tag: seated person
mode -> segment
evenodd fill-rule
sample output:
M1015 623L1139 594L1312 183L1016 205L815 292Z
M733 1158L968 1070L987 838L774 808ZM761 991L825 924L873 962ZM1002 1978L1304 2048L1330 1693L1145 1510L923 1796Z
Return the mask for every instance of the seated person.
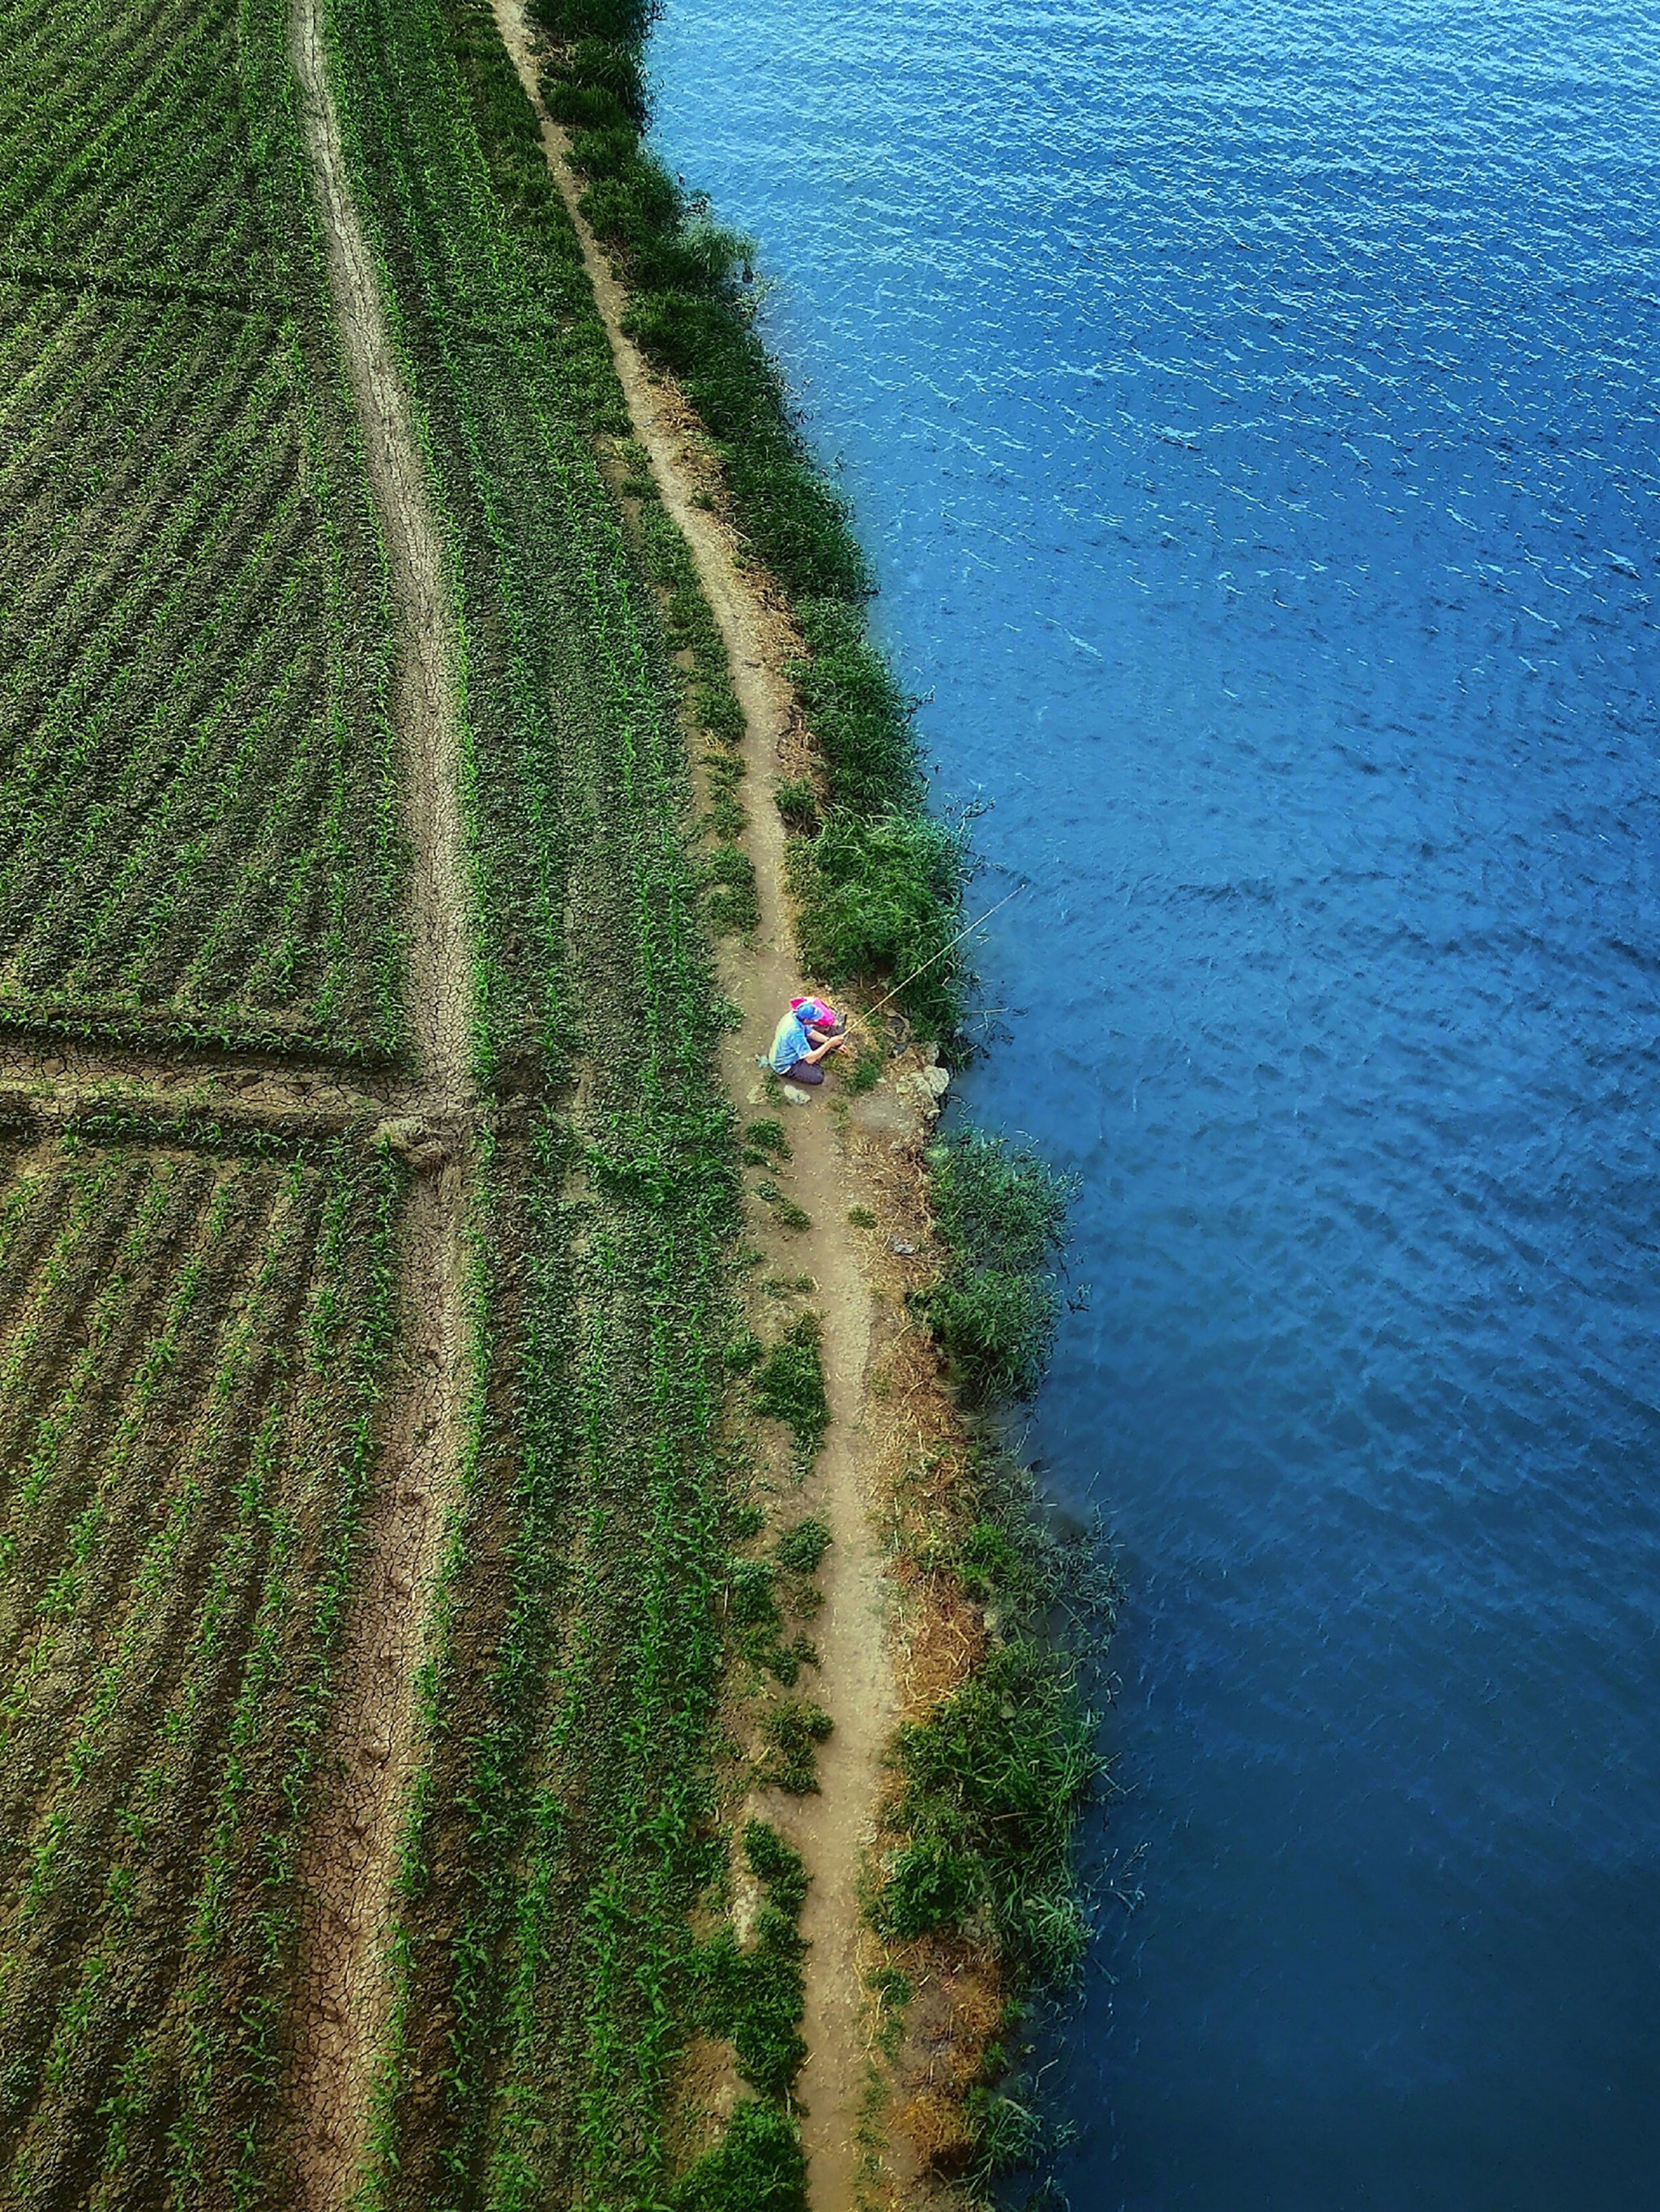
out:
M767 1062L780 1077L806 1085L818 1085L824 1080L821 1063L829 1054L842 1048L846 1022L820 1000L808 999L794 1001L779 1022Z

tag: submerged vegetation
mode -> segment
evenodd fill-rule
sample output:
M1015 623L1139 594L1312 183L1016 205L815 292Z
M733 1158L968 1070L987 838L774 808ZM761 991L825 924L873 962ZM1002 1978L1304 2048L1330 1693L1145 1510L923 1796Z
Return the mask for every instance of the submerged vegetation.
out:
M1065 1978L1079 1964L1086 1936L1072 1887L1068 1850L1080 1805L1099 1775L1093 1726L1041 1647L1026 1639L1002 1644L927 1721L900 1730L894 1755L903 1784L891 1816L909 1838L891 1862L875 1913L883 1931L907 1942L986 1911L997 1941L1019 1961L1044 1978Z
M897 1548L903 1569L954 1620L970 1605L984 1632L981 1656L954 1689L897 1731L888 1753L894 1778L869 1875L868 1917L891 1946L891 1965L876 1978L886 2019L897 2023L912 1986L990 1962L1000 1996L995 2037L982 2025L950 2093L951 2115L935 2146L974 2202L1002 2173L1042 2155L1045 2129L1030 2099L1022 2029L1030 1990L1072 1982L1081 1966L1091 1929L1074 1862L1077 1825L1107 1778L1083 1684L1097 1673L1116 1607L1116 1581L1091 1529L1061 1535L1037 1508L1031 1472L982 1421L956 1448L944 1492L926 1484L900 1498Z

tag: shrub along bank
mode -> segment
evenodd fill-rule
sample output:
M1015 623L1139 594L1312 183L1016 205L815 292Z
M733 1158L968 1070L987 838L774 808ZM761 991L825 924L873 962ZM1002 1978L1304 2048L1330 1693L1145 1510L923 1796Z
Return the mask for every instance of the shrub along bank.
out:
M974 2188L1037 2154L1043 2129L1030 2108L1000 2086L1021 2018L1020 1996L1031 1984L1065 1983L1079 1972L1090 1936L1073 1858L1076 1828L1104 1772L1078 1680L1110 1632L1116 1589L1089 1534L1062 1540L1036 1510L1031 1474L999 1440L999 1412L1036 1391L1052 1346L1061 1299L1052 1264L1063 1243L1069 1183L1028 1148L967 1128L929 1149L933 1229L946 1255L938 1282L914 1298L947 1355L965 1421L944 1487L900 1497L896 1547L903 1571L951 1613L965 1601L979 1609L985 1634L981 1660L953 1692L897 1734L890 1753L897 1785L884 1809L869 1917L896 1951L880 1984L891 2020L915 1975L946 1979L965 1959L991 1959L1006 2002L995 2043L986 2052L937 2148Z
M801 953L808 968L833 983L877 975L901 979L924 969L897 1000L923 1035L950 1042L960 1018L962 975L948 947L958 927L964 861L960 838L928 816L908 702L866 635L863 610L873 585L842 500L815 466L797 425L781 374L754 327L750 243L712 221L706 202L688 193L640 141L647 109L642 58L656 0L532 0L534 15L559 50L543 87L550 113L569 130L572 163L587 181L582 211L624 272L631 299L626 327L649 358L677 378L720 453L733 517L760 562L789 597L807 652L793 673L818 744L825 790L810 817L797 805L785 818L803 830L792 857L801 908Z
M940 1281L925 1301L927 1316L969 1397L978 1406L1027 1399L1034 1394L1052 1351L1060 1298L1049 1261L1063 1242L1069 1186L1033 1152L971 1127L959 1131L928 1152L936 1230L950 1256Z

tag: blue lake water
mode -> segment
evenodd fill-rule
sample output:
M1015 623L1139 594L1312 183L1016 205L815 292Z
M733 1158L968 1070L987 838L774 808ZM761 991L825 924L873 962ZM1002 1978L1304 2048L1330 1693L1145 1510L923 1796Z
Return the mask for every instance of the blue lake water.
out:
M1146 1903L1107 1913L1087 1996L1047 2087L1081 2131L1061 2175L1077 2211L1640 2212L1660 2203L1660 790L1656 719L1660 7L1638 3L1039 0L670 0L655 50L659 144L763 250L767 329L845 483L882 582L877 623L921 709L942 805L982 799L983 902L1030 883L992 926L982 959L991 1051L964 1086L976 1115L1031 1135L1082 1180L1072 1273L1093 1296L1066 1324L1031 1438L1055 1495L1108 1513L1128 1583L1112 1734L1126 1787L1105 1835Z

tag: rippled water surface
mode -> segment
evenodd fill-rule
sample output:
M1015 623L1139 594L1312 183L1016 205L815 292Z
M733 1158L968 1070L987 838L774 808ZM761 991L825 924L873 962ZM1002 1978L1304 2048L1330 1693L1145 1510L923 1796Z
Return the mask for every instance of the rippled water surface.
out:
M1075 2206L1240 2212L1638 2212L1660 2203L1659 1419L1657 1416L1657 979L1660 977L1655 649L1660 9L1533 0L1103 5L1097 0L671 0L656 51L660 143L764 247L769 328L844 477L881 578L880 629L914 689L943 803L986 796L984 902L1031 879L993 928L982 964L1001 1042L967 1085L980 1115L1031 1133L1083 1179L1073 1273L1094 1295L1067 1322L1034 1439L1058 1493L1100 1502L1121 1534L1127 1583L1111 1849L1142 1858L1143 1908L1108 1917L1087 2002L1052 2081L1082 2130L1063 2174Z

